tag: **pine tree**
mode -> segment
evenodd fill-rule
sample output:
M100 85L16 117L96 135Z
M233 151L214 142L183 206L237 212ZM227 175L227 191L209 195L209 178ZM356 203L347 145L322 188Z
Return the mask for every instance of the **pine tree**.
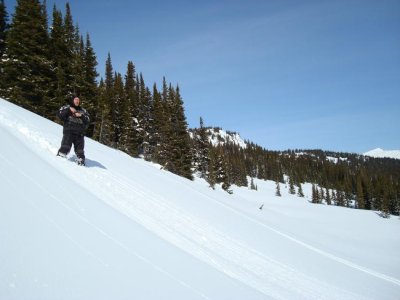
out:
M54 111L56 111L61 105L65 103L67 94L65 74L64 69L67 62L65 56L66 51L67 53L67 46L64 39L64 31L62 14L54 4L53 11L53 19L50 34L50 52L52 55L52 60L51 60L53 72L51 83L52 92L51 93L50 98L47 104L46 111L47 116L54 119L55 115Z
M139 81L139 108L138 117L140 132L140 139L141 143L140 146L141 152L146 160L151 160L154 150L151 146L151 141L153 137L153 127L154 129L153 115L154 111L153 110L152 96L150 91L145 84L142 74L140 72Z
M217 152L215 148L211 146L211 143L209 146L209 155L210 159L209 164L209 170L207 178L206 178L208 183L209 183L211 188L215 189L215 185L217 182Z
M77 67L76 61L77 57L76 53L79 48L79 41L77 41L77 31L73 24L73 20L70 5L67 1L66 5L63 25L64 41L66 45L66 48L64 52L65 65L63 65L65 80L65 88L66 92L65 97L68 99L72 97L77 92L75 86L75 76L74 72Z
M280 186L278 179L276 182L276 191L275 195L279 197L281 197Z
M381 213L381 216L385 218L389 218L390 216L390 203L388 191L385 189L383 193L381 205L380 209Z
M250 188L252 190L256 190L257 189L255 184L254 183L253 177L251 177Z
M366 208L365 207L364 195L362 185L362 181L360 176L357 177L356 192L357 204L357 208L362 209Z
M101 80L99 87L99 111L100 117L97 123L95 137L98 137L99 142L107 145L111 145L115 139L113 125L113 114L115 109L113 100L114 94L114 78L111 57L110 53L109 53L106 61L105 80Z
M318 187L316 187L313 183L312 188L312 203L316 204L320 203L320 199L318 191Z
M340 190L337 190L336 193L336 205L339 206L345 206L345 197L344 193Z
M209 149L210 145L209 144L207 130L204 126L204 122L202 117L200 117L200 128L194 132L195 136L194 138L195 142L195 149L196 149L194 157L196 158L196 165L197 163L196 169L200 174L200 178L207 178L209 170L208 171L210 158L209 155Z
M289 193L293 195L296 193L295 191L293 179L292 177L289 177Z
M5 98L6 94L6 86L4 85L5 77L4 79L3 63L2 59L6 49L6 42L7 34L9 26L8 21L8 16L6 8L4 2L4 0L1 0L0 3L0 96Z
M1 0L0 3L0 58L2 57L5 51L6 47L6 39L8 28L8 15L4 1L5 0Z
M331 197L330 193L328 188L326 188L325 197L326 195L326 201L327 205L331 205L332 204Z
M301 183L298 183L298 191L297 195L300 197L304 197L304 193L303 192Z
M84 80L84 86L81 95L85 101L85 109L90 113L92 123L87 130L87 134L89 137L93 136L94 130L94 125L98 119L97 113L98 101L98 89L97 78L98 74L96 69L97 65L97 58L91 43L89 34L87 32L86 39L85 48L83 52L84 56L83 58Z
M130 118L129 113L129 106L125 96L124 85L121 73L116 73L115 78L113 92L113 117L112 121L113 125L113 133L114 139L112 142L113 147L125 151L127 150L126 147L128 127L128 123Z
M222 189L231 194L232 192L230 188L231 185L230 182L229 176L227 170L227 165L225 156L223 154L223 150L221 146L216 147L213 152L212 168L214 173L215 171L215 177L216 183L221 184Z
M139 146L140 144L138 128L138 121L137 117L139 108L138 97L136 90L137 83L135 79L136 75L135 67L132 61L128 61L127 70L125 77L125 95L128 102L129 108L129 113L130 117L129 122L127 125L127 133L126 149L127 153L133 156L137 157L139 153L138 152Z
M19 0L14 13L10 28L7 35L7 45L2 64L5 92L5 96L15 102L33 111L44 114L46 101L48 100L50 92L49 90L51 78L51 63L49 49L49 41L46 8L37 0Z
M321 203L325 198L324 189L321 187L318 193L319 197L319 202Z
M169 87L168 98L169 108L171 112L171 125L172 129L171 148L170 158L167 163L167 169L174 173L192 180L192 161L190 143L190 138L187 129L186 117L185 117L182 99L180 95L179 87L178 85L175 91L171 86Z

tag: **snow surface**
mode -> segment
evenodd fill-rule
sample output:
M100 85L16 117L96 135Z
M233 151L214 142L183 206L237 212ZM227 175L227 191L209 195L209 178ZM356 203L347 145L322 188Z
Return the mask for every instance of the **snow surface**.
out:
M281 185L282 197L275 197L275 182L255 180L259 191L233 187L234 194L230 195L218 188L214 191L201 179L190 181L167 172L152 164L86 139L87 167L80 167L71 161L55 156L60 143L62 131L60 126L5 101L0 100L0 267L0 299L259 299L400 299L400 221L397 217L381 218L374 212L322 205L311 205L308 198L300 198L288 194L287 187ZM310 198L311 185L303 185L304 193Z
M400 150L384 150L380 148L375 148L377 149L374 149L364 153L363 155L378 158L389 158L400 159Z

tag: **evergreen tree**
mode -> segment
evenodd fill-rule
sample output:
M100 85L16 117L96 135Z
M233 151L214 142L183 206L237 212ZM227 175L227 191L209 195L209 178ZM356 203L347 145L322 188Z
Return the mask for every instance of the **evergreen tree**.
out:
M99 87L99 108L100 118L96 126L98 141L106 145L112 145L115 139L114 132L113 124L114 104L113 100L114 94L114 78L111 57L110 53L109 53L106 61L105 80L101 80Z
M2 60L6 49L6 42L8 27L9 27L8 20L8 16L6 8L4 2L4 0L1 0L0 3L0 96L5 98L6 94L6 87L4 84L5 80L4 75L3 64Z
M358 177L357 178L356 192L357 204L357 208L362 209L366 208L365 207L364 196L362 185L362 182L360 176Z
M6 47L6 39L8 28L8 15L4 1L5 0L1 0L0 3L0 58L2 57L5 51Z
M223 154L222 146L218 146L215 150L213 157L212 164L213 172L215 172L215 177L216 183L221 184L222 189L223 189L229 193L233 193L230 189L230 183L229 176L227 172L227 166L225 158Z
M318 189L313 183L312 188L312 203L318 204L319 202L320 204L319 192L318 194Z
M86 39L85 48L83 52L83 60L84 82L84 86L81 92L81 96L85 101L85 109L90 113L92 123L87 130L87 134L90 138L94 133L94 125L98 120L97 112L98 104L98 89L97 78L98 74L96 69L97 65L97 58L91 43L89 34L87 32Z
M44 6L37 0L19 0L14 13L10 28L7 35L7 45L5 53L3 56L2 65L5 92L5 96L15 102L33 111L44 114L44 108L50 94L51 64L49 49L49 41L47 19Z
M64 36L63 40L66 46L63 56L65 60L65 64L62 66L64 70L65 82L65 95L67 99L71 98L75 93L76 95L75 76L74 72L78 66L76 61L77 57L77 52L79 48L79 40L77 40L77 31L74 25L70 5L68 2L66 4L63 30Z
M215 148L210 145L209 146L209 155L210 159L209 164L209 170L207 178L207 182L209 183L211 188L215 189L215 185L217 182L217 152Z
M252 190L256 190L257 189L255 184L254 183L253 177L251 177L250 188Z
M195 149L196 149L194 157L196 160L196 169L200 174L200 178L207 178L209 170L208 171L210 158L209 157L209 149L210 145L209 144L207 130L204 126L204 122L201 116L200 119L200 128L194 132L195 136Z
M300 197L304 197L304 193L303 192L301 183L298 183L298 191L297 195Z
M291 177L293 176L289 177L289 193L293 195L296 193L295 190L294 186L293 177Z
M321 187L318 193L319 197L319 202L321 203L325 198L324 189Z
M337 190L336 193L336 205L339 206L345 206L345 196L344 192L340 191L342 190Z
M279 197L281 197L280 186L278 179L276 182L276 191L275 195Z
M127 134L126 149L127 153L136 157L139 155L138 151L140 143L139 137L138 124L139 126L137 117L139 108L138 97L136 90L137 83L135 79L136 75L135 67L132 61L128 61L127 70L125 77L125 94L129 107L129 112L130 118L127 125Z
M62 14L54 4L53 11L53 19L50 34L50 52L52 55L52 67L53 71L51 83L52 91L49 100L47 104L47 116L56 120L54 111L56 111L61 105L65 103L67 94L65 74L64 70L65 66L68 62L66 61L65 54L67 51L67 46L64 39L64 31Z
M180 95L179 86L174 90L170 85L168 98L170 105L172 133L170 158L168 162L168 170L189 179L193 179L192 174L192 161L190 143L190 138L187 129L186 117L185 117L182 99Z
M328 188L326 188L325 197L326 195L326 201L327 205L331 205L332 204L331 197L330 193Z
M380 209L381 213L381 216L385 218L389 218L390 216L390 203L389 196L387 191L386 189L383 193L381 205Z
M113 136L114 138L112 142L113 147L127 152L126 143L128 139L127 135L128 131L128 125L130 117L129 112L129 106L125 96L124 85L121 73L116 73L115 78L113 92L113 117L112 121L113 127Z

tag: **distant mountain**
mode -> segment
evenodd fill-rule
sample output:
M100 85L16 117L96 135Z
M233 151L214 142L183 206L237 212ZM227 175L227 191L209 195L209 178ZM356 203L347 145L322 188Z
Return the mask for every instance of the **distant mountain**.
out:
M378 158L389 158L400 159L400 150L386 150L379 148L377 148L370 151L364 153L363 155Z

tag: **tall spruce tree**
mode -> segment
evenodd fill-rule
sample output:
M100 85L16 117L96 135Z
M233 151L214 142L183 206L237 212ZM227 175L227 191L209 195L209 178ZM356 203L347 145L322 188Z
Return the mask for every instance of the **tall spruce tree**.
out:
M4 84L7 98L31 110L44 115L46 101L48 100L50 92L50 86L52 70L49 49L49 42L47 16L45 6L37 0L18 0L7 37L7 45L2 64Z
M4 1L5 0L1 0L0 3L0 58L2 57L5 51L6 45L6 38L9 24L8 23L8 15Z
M121 73L115 73L115 79L113 93L113 108L114 106L113 115L113 122L114 142L113 140L114 147L127 152L126 144L128 139L128 125L130 117L129 112L129 106L127 100L125 96L124 85Z
M208 135L207 130L204 126L204 122L202 117L200 117L200 126L198 130L194 132L195 145L196 169L200 174L200 178L207 178L209 170L208 171L210 158L209 155L209 150L210 144L208 140Z
M4 0L1 0L0 3L0 96L5 98L6 94L6 88L4 84L5 78L4 79L3 60L3 56L5 52L6 48L6 40L8 28L9 27L8 20L8 15L5 4L4 5Z
M113 115L114 105L113 101L114 87L114 78L112 62L110 53L109 53L106 61L105 76L105 81L101 80L99 87L99 117L95 128L96 132L95 136L98 137L99 142L110 146L115 139L114 135L113 126Z
M138 152L140 142L139 138L138 125L138 119L137 119L139 107L139 102L138 95L136 89L137 82L136 81L136 74L135 67L132 61L128 61L127 70L125 77L125 95L128 105L129 121L128 119L126 138L127 136L126 145L126 152L131 155L137 157L139 153Z
M298 193L296 194L300 197L304 197L304 194L301 183L299 183L297 184L298 188Z
M171 129L171 124L169 115L169 111L167 108L167 103L165 99L162 95L157 89L156 84L153 87L153 94L154 128L155 134L153 137L154 149L153 160L163 166L166 166L168 160L169 152L169 140Z
M87 131L87 136L92 137L94 133L94 127L98 119L97 112L98 114L98 93L97 78L98 74L96 69L97 63L98 65L96 55L93 48L91 44L89 33L86 33L86 40L83 60L84 76L84 87L81 92L81 96L85 102L85 107L89 113L91 118L91 124Z
M66 98L69 99L77 92L75 86L75 76L74 72L76 68L77 63L76 62L77 57L76 52L79 47L76 35L78 35L74 25L70 5L67 1L65 9L65 15L63 24L64 30L64 40L66 47L64 54L65 59L66 63L63 67L64 69Z
M64 39L64 34L63 19L61 11L57 9L54 4L53 11L53 17L51 29L50 34L50 51L52 55L52 65L53 73L51 86L52 90L50 98L47 104L47 113L48 117L52 116L54 119L55 115L53 112L61 106L66 100L67 89L66 88L66 82L64 70L66 64L68 63L65 57L66 52L68 47Z
M357 177L356 190L357 208L362 209L366 208L365 207L364 194L363 192L362 181L360 176Z
M326 188L325 197L327 205L331 205L332 203L331 196L328 188Z
M217 153L216 148L214 148L210 143L209 151L209 155L210 159L209 164L209 169L208 175L206 179L212 189L215 189L215 185L217 182Z
M175 91L171 86L169 90L171 105L170 107L171 111L172 130L171 149L171 154L169 164L169 168L171 168L171 171L177 174L192 180L193 179L192 172L192 161L190 143L190 138L188 133L187 126L186 118L184 113L183 102L180 93L179 87L178 85Z
M292 176L290 176L289 179L289 193L293 195L296 193L294 186L294 180Z

